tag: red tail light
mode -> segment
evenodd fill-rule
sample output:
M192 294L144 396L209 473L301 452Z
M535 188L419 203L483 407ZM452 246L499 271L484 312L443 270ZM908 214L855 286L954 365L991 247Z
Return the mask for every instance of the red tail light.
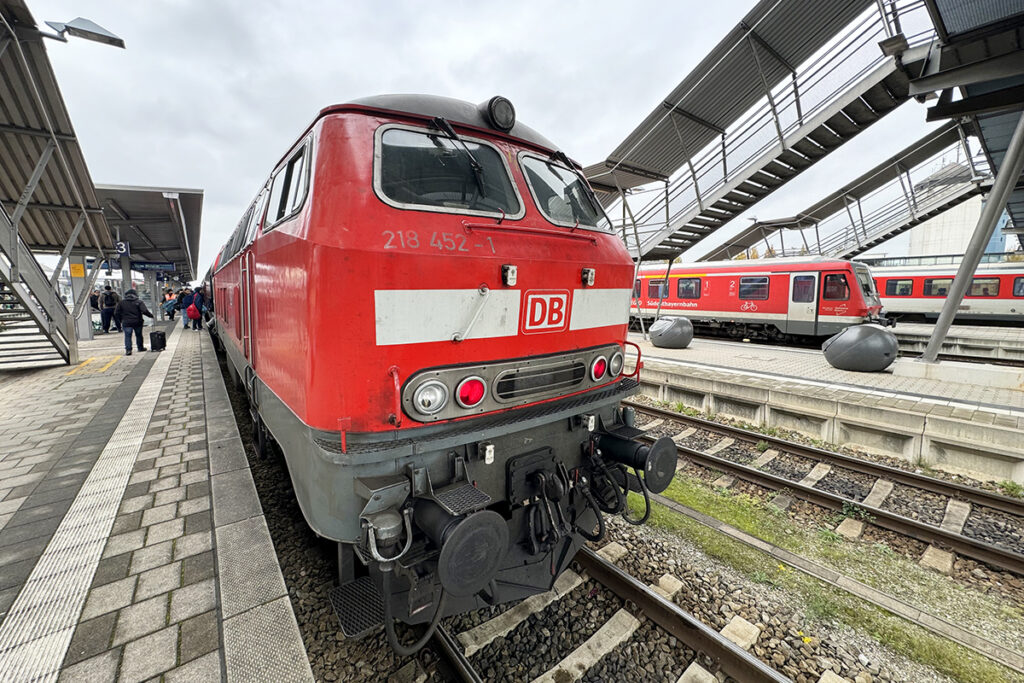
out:
M486 394L486 386L483 380L478 377L469 377L462 380L459 384L456 391L456 398L459 405L465 408L471 408L477 405L482 401Z
M600 380L605 375L607 368L607 359L603 356L598 356L593 362L591 366L591 379L596 382Z

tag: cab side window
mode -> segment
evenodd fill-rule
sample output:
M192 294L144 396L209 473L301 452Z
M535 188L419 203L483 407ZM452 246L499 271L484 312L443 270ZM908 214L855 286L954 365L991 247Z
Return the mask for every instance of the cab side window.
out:
M309 163L307 158L311 143L307 141L289 160L286 164L275 173L272 180L266 217L264 224L264 233L286 218L297 212L302 205L306 195L308 170Z
M827 274L825 277L823 295L823 299L843 301L848 300L850 296L850 291L845 274Z

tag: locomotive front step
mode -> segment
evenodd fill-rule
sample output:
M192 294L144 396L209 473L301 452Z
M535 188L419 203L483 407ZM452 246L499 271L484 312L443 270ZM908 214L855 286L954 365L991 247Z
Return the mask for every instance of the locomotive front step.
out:
M382 597L374 580L369 576L362 576L343 585L332 587L328 594L329 599L343 633L347 639L361 639L384 625L384 609Z

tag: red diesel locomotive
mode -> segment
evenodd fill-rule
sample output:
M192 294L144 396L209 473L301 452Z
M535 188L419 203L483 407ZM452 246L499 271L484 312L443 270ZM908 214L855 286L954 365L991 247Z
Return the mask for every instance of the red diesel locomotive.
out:
M631 316L652 320L658 316L660 298L660 317L683 316L691 321L698 332L741 338L765 339L780 342L832 335L848 326L869 322L881 322L881 305L867 265L841 260L831 260L820 257L795 257L757 260L737 260L680 264L643 267L634 284ZM666 271L670 279L666 288Z
M632 440L640 433L618 402L638 389L636 379L622 374L633 264L575 164L543 137L517 121L511 103L498 96L479 106L441 97L386 95L323 109L282 159L261 188L213 267L214 331L250 401L258 444L268 432L281 447L302 513L317 535L338 542L339 582L331 597L346 635L361 636L383 621L392 647L406 653L422 645L440 617L549 590L582 543L603 533L602 513L627 513L626 491L664 490L675 471L675 448L667 438L649 447ZM411 647L397 642L393 619L432 625Z

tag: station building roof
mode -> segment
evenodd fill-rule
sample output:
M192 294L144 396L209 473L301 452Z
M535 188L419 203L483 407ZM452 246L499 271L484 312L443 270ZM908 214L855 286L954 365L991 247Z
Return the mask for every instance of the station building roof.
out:
M175 271L194 281L197 276L201 216L204 193L201 189L166 188L112 185L96 185L96 194L107 222L118 241L128 242L132 261L174 263Z
M85 221L75 240L76 249L87 251L110 250L114 245L85 160L35 22L23 0L4 0L0 6L0 163L0 202L9 217L16 215L18 203L36 174L39 178L19 221L19 233L29 247L38 252L61 251L72 237L80 216L85 213Z

